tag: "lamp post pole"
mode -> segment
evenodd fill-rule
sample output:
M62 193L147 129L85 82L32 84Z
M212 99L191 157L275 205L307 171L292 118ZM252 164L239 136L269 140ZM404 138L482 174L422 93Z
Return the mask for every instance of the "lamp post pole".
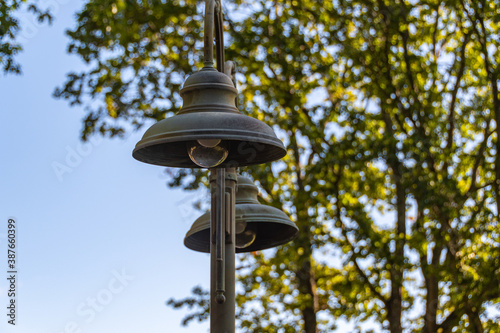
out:
M210 332L215 333L235 333L235 195L237 178L236 173L234 168L228 169L219 168L211 170L210 180L211 186L211 240L210 244L211 264L211 273Z

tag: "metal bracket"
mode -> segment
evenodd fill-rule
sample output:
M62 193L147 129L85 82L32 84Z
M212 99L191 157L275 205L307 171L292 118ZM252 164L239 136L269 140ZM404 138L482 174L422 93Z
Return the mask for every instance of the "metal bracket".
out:
M204 46L204 65L207 67L213 67L213 52L214 30L215 30L216 53L217 69L218 71L223 73L225 72L224 67L225 60L224 49L223 26L223 17L221 4L221 0L206 0L205 5Z

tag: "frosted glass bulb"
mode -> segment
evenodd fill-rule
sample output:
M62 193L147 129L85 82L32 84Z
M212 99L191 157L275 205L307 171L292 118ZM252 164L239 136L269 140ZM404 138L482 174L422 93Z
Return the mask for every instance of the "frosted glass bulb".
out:
M226 149L226 145L217 139L204 139L202 140L198 140L188 146L188 154L191 160L196 164L201 167L208 168L216 167L225 161L228 155L228 150Z
M256 238L256 232L252 230L246 228L247 224L244 222L240 223L236 223L235 228L236 235L235 236L235 241L236 239L235 246L237 248L245 248L253 244Z
M196 141L203 146L208 148L212 148L218 145L222 141L219 139L201 139Z
M245 221L239 221L235 223L235 233L238 234L239 234L245 231L247 224Z

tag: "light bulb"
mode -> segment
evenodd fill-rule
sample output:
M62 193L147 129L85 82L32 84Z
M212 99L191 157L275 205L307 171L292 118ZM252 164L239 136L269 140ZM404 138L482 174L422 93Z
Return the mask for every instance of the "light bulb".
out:
M245 222L238 222L235 226L235 233L236 231L235 240L235 247L238 248L245 248L253 244L256 238L256 232L247 228L247 223Z
M196 141L201 145L208 148L212 148L218 145L222 141L219 139L200 139Z
M225 161L228 155L227 145L219 139L200 139L191 144L187 146L189 156L192 161L200 167L209 168L215 167L219 165Z

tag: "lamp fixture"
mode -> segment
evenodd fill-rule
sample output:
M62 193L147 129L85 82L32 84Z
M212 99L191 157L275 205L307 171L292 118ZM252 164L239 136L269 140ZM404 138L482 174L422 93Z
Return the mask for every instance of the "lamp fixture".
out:
M274 207L266 205L260 204L258 200L258 188L249 178L242 176L237 176L237 183L235 213L235 241L236 253L251 252L270 248L290 242L297 235L298 229L285 213ZM210 251L210 212L206 212L195 221L190 229L187 233L184 242L185 246L195 251L209 253Z
M224 53L222 31L222 16L220 12L220 3L213 0L207 0L206 8L204 49L205 53L204 67L187 78L180 92L183 102L183 106L176 115L162 120L151 126L137 144L133 152L133 158L146 163L163 166L186 168L229 168L267 163L281 158L287 154L283 144L277 137L272 128L260 120L241 114L236 107L237 90L230 77L224 73ZM215 20L217 58L217 71L213 66L213 45ZM214 18L214 8L218 15Z

